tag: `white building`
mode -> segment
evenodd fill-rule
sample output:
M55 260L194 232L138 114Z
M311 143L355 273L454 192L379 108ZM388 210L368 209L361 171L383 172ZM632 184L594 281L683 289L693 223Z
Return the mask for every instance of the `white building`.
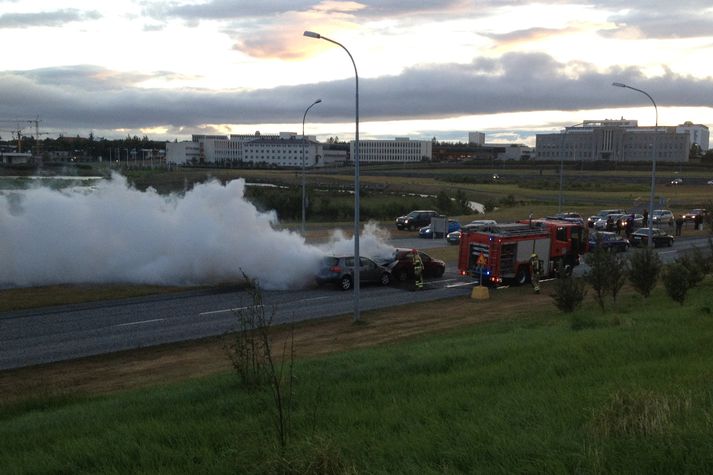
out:
M531 158L534 154L533 148L526 145L520 144L511 144L507 145L499 144L490 144L487 146L496 147L504 147L504 152L498 154L497 158L503 160L520 160L527 159Z
M469 132L468 135L468 143L472 145L476 145L483 146L485 143L485 133L481 132Z
M698 144L703 152L709 150L709 130L707 126L699 124L694 124L688 121L676 127L677 132L686 132L690 134L690 144Z
M429 161L432 159L432 141L409 140L411 139L403 137L392 140L359 140L359 157L360 163L395 163ZM350 156L354 158L354 149L355 141L350 141Z
M204 163L225 165L249 162L266 166L287 167L302 167L302 153L305 159L305 167L322 166L322 144L318 143L314 136L307 136L304 140L296 134L291 132L282 132L278 135L262 135L258 132L253 135L194 135L191 142L168 143L166 148L167 160L172 163Z
M187 141L182 142L166 142L166 161L169 163L177 164L196 163L200 163L201 151L199 142Z
M656 160L668 162L688 162L690 147L690 134L685 131L678 131L676 127L659 125L657 130L655 126L639 127L636 120L589 120L577 127L569 127L558 133L536 134L536 151L538 160L591 161L601 160L622 162L641 161L651 161L654 153L654 143L656 146Z

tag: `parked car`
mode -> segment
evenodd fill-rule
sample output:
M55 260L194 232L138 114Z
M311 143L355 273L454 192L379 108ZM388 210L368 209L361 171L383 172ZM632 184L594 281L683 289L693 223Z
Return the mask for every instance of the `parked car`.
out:
M434 236L433 228L431 224L427 226L422 227L419 231L419 238L441 238L443 237L440 232L436 232L436 235ZM456 231L461 229L461 225L458 221L449 219L448 222L446 234Z
M713 185L713 180L710 180L708 181L707 182L708 185Z
M397 248L390 257L380 262L385 267L397 281L402 282L410 280L414 278L412 255L413 249ZM423 263L423 278L436 278L440 277L444 274L446 266L445 262L439 259L433 258L422 251L417 251Z
M652 216L652 225L666 225L673 226L675 221L675 215L669 210L665 210L659 209L653 211Z
M430 224L431 218L439 214L433 210L415 210L404 216L397 217L395 221L396 227L400 230L404 229L409 230L417 229Z
M596 221L602 218L606 219L607 216L611 214L622 214L626 212L621 209L605 209L600 211L595 215L591 216L587 219L587 223L588 227L593 228Z
M459 244L461 236L463 231L479 230L483 230L493 225L497 224L495 220L475 220L461 227L461 229L448 233L446 240L450 244Z
M619 236L615 232L599 231L590 234L588 242L590 251L593 251L599 248L615 252L623 252L627 250L629 246L629 241L626 239Z
M618 221L622 220L626 220L627 215L623 213L614 213L605 216L597 220L594 224L593 229L600 231L606 230L607 224L610 216L615 230L616 230Z
M674 241L674 237L663 230L658 228L651 228L652 236L654 247L666 246L671 247ZM647 247L649 228L640 228L631 235L629 241L631 246L638 247Z
M692 222L695 221L696 217L699 216L703 217L707 215L707 210L698 208L699 209L693 209L682 215L683 220L688 222Z
M337 257L333 256L327 256L323 258L322 263L315 278L318 285L331 284L336 284L343 290L347 290L351 289L353 285L354 263L354 256L348 256ZM369 258L360 256L359 278L360 283L378 283L382 285L390 285L392 276L391 271Z

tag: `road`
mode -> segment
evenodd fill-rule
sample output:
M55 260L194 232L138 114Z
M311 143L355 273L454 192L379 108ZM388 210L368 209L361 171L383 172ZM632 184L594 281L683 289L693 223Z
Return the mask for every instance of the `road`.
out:
M250 296L241 288L207 291L194 291L177 294L40 309L0 314L0 370L20 367L149 346L221 335L237 328L236 309L244 308L252 303ZM268 314L272 314L274 324L351 314L355 308L351 292L345 293L333 288L314 288L288 291L263 291L263 304ZM442 278L428 281L424 291L414 292L396 287L363 286L360 295L360 309L365 311L397 305L468 295L473 284L472 280L458 277L453 264ZM681 252L695 246L707 250L707 239L678 240L674 247L659 250L664 262L670 262ZM393 242L395 246L424 248L442 246L444 242L413 239L400 239ZM582 273L587 268L581 265L575 272Z

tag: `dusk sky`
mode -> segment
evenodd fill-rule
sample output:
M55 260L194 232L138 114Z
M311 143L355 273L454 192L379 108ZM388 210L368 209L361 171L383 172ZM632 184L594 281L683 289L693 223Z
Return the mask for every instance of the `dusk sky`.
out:
M345 45L354 57L360 76L361 138L413 138L466 141L468 131L485 131L487 142L534 143L534 135L592 119L633 119L644 125L654 125L654 109L647 97L634 91L610 86L616 80L647 91L657 101L660 125L676 125L687 120L713 127L713 8L705 2L686 0L612 0L532 2L525 0L344 1L332 0L247 0L241 1L97 0L0 0L0 44L4 45L0 75L0 138L9 140L15 119L39 119L42 133L117 138L136 135L164 140L188 140L193 133L254 133L301 132L303 112L316 98L324 101L310 110L305 133L324 139L331 136L350 140L354 133L354 69L344 50L326 41L303 37L303 30L314 30ZM27 136L34 127L21 123Z

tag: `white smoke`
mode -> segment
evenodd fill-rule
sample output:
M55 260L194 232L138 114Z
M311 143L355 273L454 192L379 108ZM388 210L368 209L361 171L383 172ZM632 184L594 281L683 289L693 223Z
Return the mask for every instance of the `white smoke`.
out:
M75 188L60 190L38 187L22 191L0 192L0 285L19 287L66 283L137 283L171 285L193 285L243 281L243 274L256 279L267 289L296 288L311 282L323 255L328 254L353 255L353 240L335 231L325 246L308 245L300 234L275 228L278 222L275 212L262 213L244 198L245 181L240 178L223 185L216 181L200 184L184 194L159 195L153 188L143 192L130 187L122 176L115 175L91 188ZM384 242L389 236L370 223L360 237L360 254L365 255L387 255L394 249Z

